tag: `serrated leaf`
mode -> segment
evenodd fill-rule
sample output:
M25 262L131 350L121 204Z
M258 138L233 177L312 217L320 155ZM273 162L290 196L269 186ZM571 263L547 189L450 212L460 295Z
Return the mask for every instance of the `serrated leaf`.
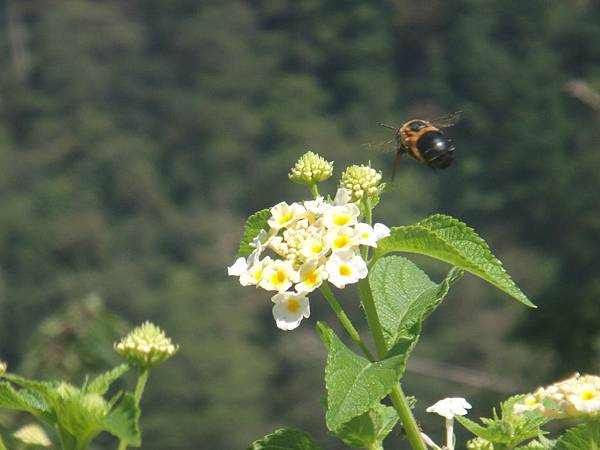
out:
M335 433L345 444L353 448L378 448L397 423L399 418L394 408L379 404L360 416L356 417L340 427Z
M291 429L279 429L261 439L254 442L247 450L322 450L308 433Z
M453 269L442 283L436 284L420 269L413 263L405 258L396 255L378 259L369 272L369 283L377 312L384 334L388 348L392 347L398 340L403 330L407 330L415 323L421 321L439 305L447 293L451 284L459 278L461 271Z
M600 447L600 424L597 422L591 422L568 429L553 445L552 450L579 450L595 448L590 443L595 441L596 448Z
M41 419L46 421L51 424L55 423L52 416L49 412L48 406L42 396L35 392L24 389L17 390L11 386L8 382L0 382L0 407L28 412Z
M378 362L372 362L357 355L347 348L331 329L324 322L318 322L317 327L321 338L328 350L328 354L325 377L327 400L326 425L330 431L335 431L344 424L374 407L389 393L400 378L404 369L402 356L394 356Z
M501 262L491 253L487 244L469 227L463 223L449 216L441 215L434 215L414 225L392 228L390 236L379 241L373 255L373 261L391 252L408 252L422 254L442 260L470 272L495 286L523 304L532 307L536 307L516 285L504 269Z
M102 395L106 393L112 384L131 368L128 364L122 364L98 376L88 384L86 390L87 392L96 393Z
M251 215L246 221L244 229L244 234L240 242L240 244L237 257L246 257L254 251L254 248L250 245L254 238L259 234L261 230L268 228L268 220L271 216L270 209L264 209Z
M104 430L112 434L128 444L130 446L137 447L141 446L141 434L139 428L140 409L135 403L134 397L130 394L126 394L117 407L107 416L103 419L103 426Z

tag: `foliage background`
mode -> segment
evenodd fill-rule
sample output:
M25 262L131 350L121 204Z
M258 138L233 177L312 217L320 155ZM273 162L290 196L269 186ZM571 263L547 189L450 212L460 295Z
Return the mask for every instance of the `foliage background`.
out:
M306 428L331 450L338 444L326 435L320 403L324 352L309 319L296 333L283 333L274 328L266 293L240 287L223 269L231 263L246 215L279 201L305 198L308 192L286 181L289 165L308 148L336 161L337 172L349 162L371 162L388 174L392 156L374 150L391 136L377 122L397 124L412 117L428 118L463 109L463 121L448 131L457 145L458 160L450 170L436 174L409 160L400 168L399 188L383 199L378 219L389 224L407 224L437 211L452 214L476 228L540 309L528 311L473 278L465 279L426 326L425 337L408 369L406 390L420 399L416 412L428 429L441 429L441 422L425 416L424 408L444 395L466 396L475 404L474 416L488 413L491 405L508 392L524 391L574 371L598 371L600 360L598 254L600 176L600 106L594 90L600 88L600 5L586 0L546 1L436 0L430 1L242 0L96 0L3 0L0 7L0 353L14 370L44 378L67 374L81 382L84 371L98 371L115 361L110 345L129 326L149 318L164 327L183 348L176 358L153 373L143 407L144 449L238 449L281 425ZM335 321L317 294L312 301L313 317ZM343 299L358 320L361 315L355 298L344 290ZM418 258L419 262L439 278L444 267ZM388 441L389 448L407 448L398 432Z

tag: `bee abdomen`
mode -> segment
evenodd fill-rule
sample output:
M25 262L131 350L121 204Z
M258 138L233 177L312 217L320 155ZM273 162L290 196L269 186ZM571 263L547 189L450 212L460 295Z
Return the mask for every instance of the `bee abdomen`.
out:
M454 159L454 147L452 143L444 134L439 131L428 131L419 137L416 143L417 148L420 154L425 161L432 166L438 169L445 169L451 164Z

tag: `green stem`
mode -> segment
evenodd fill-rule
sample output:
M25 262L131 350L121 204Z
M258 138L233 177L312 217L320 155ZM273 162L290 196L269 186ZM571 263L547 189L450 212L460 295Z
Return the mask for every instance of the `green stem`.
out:
M375 358L362 340L360 335L343 310L330 288L328 283L324 282L321 286L320 289L323 295L332 309L336 314L338 318L351 338L359 347L365 355L371 362L375 361Z
M379 358L383 358L387 352L387 348L381 325L377 313L368 281L368 279L364 279L359 282L359 292L362 305L365 312L368 324L372 334Z
M316 183L310 185L310 189L312 194L315 199L319 196L319 193L318 188Z
M405 395L401 387L400 382L391 390L390 397L403 425L409 441L414 450L428 450L422 438L420 431L409 405Z
M422 438L417 424L400 384L398 384L391 390L390 397L395 408L403 425L410 443L414 450L427 450L426 446ZM380 359L384 357L387 351L387 347L370 288L367 278L359 282L359 289L360 297L377 350Z
M139 370L137 384L134 393L134 397L135 405L139 408L140 401L142 396L148 379L149 373L148 368L140 368ZM118 450L125 450L127 447L127 442L121 440L119 444Z

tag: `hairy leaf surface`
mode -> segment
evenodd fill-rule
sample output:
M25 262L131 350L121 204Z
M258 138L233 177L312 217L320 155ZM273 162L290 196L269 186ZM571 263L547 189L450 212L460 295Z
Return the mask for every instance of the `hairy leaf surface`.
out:
M427 255L449 263L470 272L495 286L523 304L532 307L536 307L516 285L505 270L501 262L493 255L488 246L470 227L452 217L438 214L430 217L412 226L405 226L392 228L390 236L379 241L374 253L373 262L390 252L409 252Z
M373 363L349 350L328 326L320 321L317 325L321 339L329 350L328 355L325 376L325 380L327 392L327 401L326 424L329 430L334 431L340 428L344 424L374 407L390 392L401 376L404 368L403 364L404 360L402 355L392 357Z

